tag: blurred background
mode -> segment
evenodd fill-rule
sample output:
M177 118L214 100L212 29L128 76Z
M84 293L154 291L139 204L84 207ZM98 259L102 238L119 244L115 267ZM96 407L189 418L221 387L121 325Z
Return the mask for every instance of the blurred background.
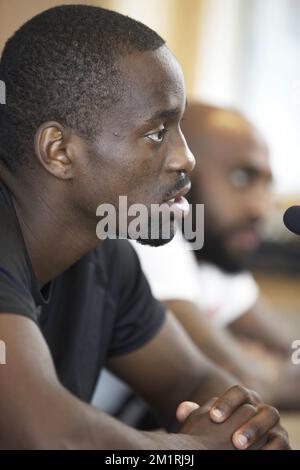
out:
M252 268L262 292L286 315L298 316L300 301L300 247L298 238L287 231L282 224L282 212L291 204L300 203L300 157L299 153L300 117L300 0L150 0L91 0L87 1L23 0L0 0L0 53L9 36L24 22L39 12L56 5L80 3L106 7L138 19L154 29L165 39L181 64L184 72L188 97L201 99L212 104L233 106L244 112L263 132L271 149L272 163L275 179L275 207L267 222L265 240L257 255L253 257ZM300 448L300 417L295 414L286 416L294 447Z

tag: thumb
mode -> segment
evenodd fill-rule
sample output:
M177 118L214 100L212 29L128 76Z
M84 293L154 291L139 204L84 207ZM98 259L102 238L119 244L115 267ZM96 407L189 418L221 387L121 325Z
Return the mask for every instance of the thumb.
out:
M197 403L189 401L184 401L179 404L176 411L176 417L179 422L182 423L185 421L192 412L199 408L199 406Z

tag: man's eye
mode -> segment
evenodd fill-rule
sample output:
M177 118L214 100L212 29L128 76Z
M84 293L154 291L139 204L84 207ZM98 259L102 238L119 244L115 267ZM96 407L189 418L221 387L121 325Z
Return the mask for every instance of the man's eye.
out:
M230 181L233 186L237 188L243 188L247 186L250 182L250 176L248 172L244 170L240 169L237 169L230 174Z
M148 138L157 143L161 143L163 141L164 137L167 132L167 128L165 126L157 131L151 133L147 135Z

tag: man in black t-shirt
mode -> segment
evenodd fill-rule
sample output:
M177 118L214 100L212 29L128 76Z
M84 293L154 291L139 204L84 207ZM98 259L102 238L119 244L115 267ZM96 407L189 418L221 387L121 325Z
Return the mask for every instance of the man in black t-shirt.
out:
M152 204L175 204L179 212L185 208L183 196L189 188L189 176L195 162L179 128L186 101L182 72L176 60L156 33L140 23L108 10L83 6L63 6L46 11L23 25L6 44L0 63L0 79L6 83L7 101L0 111L0 334L7 347L7 364L0 367L0 448L98 448L243 449L250 448L281 449L289 447L285 431L279 426L277 410L263 404L255 393L235 384L235 380L203 357L171 314L165 314L161 306L153 298L135 255L125 239L100 242L96 235L96 211L99 204L108 203L118 210L119 195L127 195L128 206L139 202L149 209ZM141 432L133 429L88 405L99 373L104 363L153 406L167 426L174 423L176 415L181 425L179 434ZM149 219L142 222L148 228ZM219 399L208 399L222 394Z
M0 187L0 260L0 299L1 311L12 312L28 317L38 324L49 346L59 378L65 387L85 401L90 401L100 370L107 358L127 353L143 344L159 330L165 318L163 308L159 302L153 299L148 285L141 271L135 252L125 240L107 240L91 251L40 290L34 275L29 257L27 253L9 192L2 183Z

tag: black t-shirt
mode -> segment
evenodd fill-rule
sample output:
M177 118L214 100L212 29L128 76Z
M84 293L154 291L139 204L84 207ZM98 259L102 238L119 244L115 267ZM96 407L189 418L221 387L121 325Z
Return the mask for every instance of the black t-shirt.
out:
M0 183L0 312L14 313L26 316L37 323L50 349L59 378L66 388L85 401L90 401L100 372L108 357L125 354L138 348L148 341L157 333L165 318L164 310L160 303L153 298L148 284L141 270L137 256L127 240L107 240L84 256L40 291L36 282L10 193L3 183Z

